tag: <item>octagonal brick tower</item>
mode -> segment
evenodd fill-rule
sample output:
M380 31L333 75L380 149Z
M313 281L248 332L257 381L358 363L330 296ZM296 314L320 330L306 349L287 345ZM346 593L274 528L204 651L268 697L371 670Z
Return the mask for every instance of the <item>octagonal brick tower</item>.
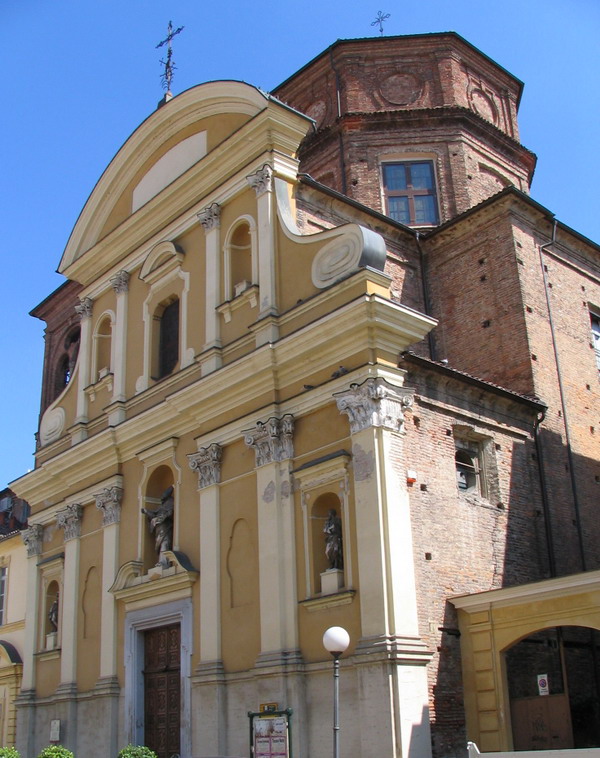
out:
M517 111L524 84L457 34L447 33L343 40L336 42L276 88L272 94L316 120L315 132L305 140L300 150L301 170L342 193L413 227L431 227L450 219L512 184L527 193L536 163L536 156L519 143Z

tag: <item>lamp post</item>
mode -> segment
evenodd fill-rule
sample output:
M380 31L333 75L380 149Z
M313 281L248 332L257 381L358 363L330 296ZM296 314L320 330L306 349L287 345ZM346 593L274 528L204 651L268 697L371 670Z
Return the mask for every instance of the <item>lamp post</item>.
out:
M333 724L333 758L339 758L339 659L348 647L350 640L348 632L344 628L335 626L326 630L323 636L323 644L325 648L333 657L334 699Z

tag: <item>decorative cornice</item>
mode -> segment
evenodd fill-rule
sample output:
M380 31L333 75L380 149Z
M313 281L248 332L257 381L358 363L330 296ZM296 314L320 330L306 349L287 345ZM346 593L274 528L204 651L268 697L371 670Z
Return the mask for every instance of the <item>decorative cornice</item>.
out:
M110 282L116 294L120 294L124 293L128 291L128 287L130 275L127 271L121 269L115 276L111 277Z
M27 550L27 558L40 555L42 551L43 527L41 524L32 524L31 526L21 532L22 538Z
M202 448L196 453L187 455L190 468L198 472L198 485L200 489L216 484L220 483L222 447L219 444L214 443L206 447Z
M216 203L212 203L211 205L200 211L197 215L199 222L203 226L205 231L207 232L220 226L220 218L221 206Z
M251 174L246 177L248 184L255 190L257 198L265 193L272 191L272 186L273 168L268 164L264 164L262 168Z
M103 514L103 526L107 526L115 523L119 523L121 512L121 504L123 493L123 489L117 486L104 488L100 493L95 494L96 506Z
M66 506L64 509L57 511L57 527L64 529L64 542L80 537L80 535L83 506L79 504L75 503Z
M264 422L257 422L255 430L246 430L244 440L247 445L255 450L256 467L275 462L279 462L293 457L293 440L294 418L291 414L286 414L280 419L273 417Z
M75 305L75 310L79 316L81 320L92 317L93 302L91 298L85 296L79 303Z
M380 377L367 379L362 385L352 384L348 390L334 394L339 411L347 414L350 422L351 433L355 434L369 427L382 427L393 431L404 432L404 412L413 405L414 390L390 384Z

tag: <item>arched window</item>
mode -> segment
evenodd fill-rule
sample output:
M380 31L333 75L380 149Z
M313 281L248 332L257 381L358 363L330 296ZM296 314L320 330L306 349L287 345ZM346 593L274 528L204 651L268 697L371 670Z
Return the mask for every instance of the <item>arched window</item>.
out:
M179 320L180 311L178 298L172 298L160 305L155 311L153 329L153 355L152 378L160 379L172 373L177 367L179 360Z
M106 313L99 322L95 331L94 338L94 354L93 381L98 381L111 372L112 323L111 316Z
M76 327L67 333L62 346L63 349L57 360L54 377L54 400L61 393L71 380L72 375L78 356L80 336L80 328Z
M257 277L254 249L255 243L255 230L253 220L249 217L244 217L234 224L227 236L225 246L224 277L224 299L228 301L236 298L256 283Z

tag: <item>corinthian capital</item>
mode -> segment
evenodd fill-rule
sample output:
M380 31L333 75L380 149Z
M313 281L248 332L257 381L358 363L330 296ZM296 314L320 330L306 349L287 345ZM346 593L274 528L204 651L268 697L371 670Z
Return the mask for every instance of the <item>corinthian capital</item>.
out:
M381 427L394 431L402 432L404 428L404 413L413 404L413 390L400 387L390 384L381 378L370 378L360 385L352 384L349 389L334 395L339 411L347 414L350 422L351 433L356 433L369 427Z
M105 488L99 493L95 495L96 507L103 512L103 527L120 521L121 508L121 504L123 493L123 489L117 486L114 486Z
M294 419L291 414L286 414L280 419L273 417L266 422L257 422L255 429L245 432L245 444L255 449L255 458L257 467L274 462L278 462L293 457L293 439Z
M246 177L247 180L250 186L254 188L257 196L258 197L267 192L271 191L273 171L272 167L268 164L264 164L263 167Z
M206 232L219 227L220 223L220 216L221 208L219 204L214 203L200 211L197 215L200 223L204 228Z
M28 557L33 557L41 554L42 550L43 532L43 526L40 524L32 524L31 526L21 532L21 536L26 547Z
M57 512L57 527L64 529L64 542L80 537L80 533L83 508L80 504L71 504Z
M121 270L114 276L109 280L116 294L120 294L128 291L128 287L130 275L127 271Z
M81 320L92 317L93 300L88 297L84 297L79 303L75 305L75 309Z
M216 484L220 483L221 463L222 449L220 445L214 443L206 447L201 449L196 453L188 455L188 459L190 468L198 472L198 484L200 489Z

